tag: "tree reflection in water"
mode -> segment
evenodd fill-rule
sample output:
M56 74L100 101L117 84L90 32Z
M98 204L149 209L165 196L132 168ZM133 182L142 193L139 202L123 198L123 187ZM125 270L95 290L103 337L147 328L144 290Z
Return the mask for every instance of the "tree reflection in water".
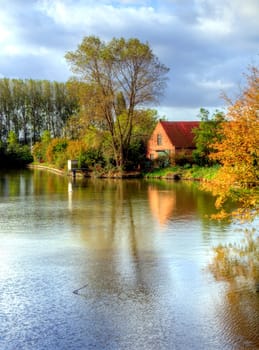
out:
M226 281L233 285L234 284L239 289L241 285L256 288L256 286L259 281L259 238L256 233L256 229L252 229L245 229L244 234L244 239L239 243L230 244L225 246L220 245L214 248L214 259L210 267L210 269L216 279Z
M214 257L212 262L208 267L217 281L221 281L227 283L226 296L225 301L220 309L220 316L227 330L225 330L230 338L238 336L245 349L258 349L259 345L259 341L258 337L259 331L259 324L258 320L259 310L259 296L257 292L257 284L259 281L259 239L255 229L245 229L243 240L239 243L230 244L225 246L221 245L214 248Z

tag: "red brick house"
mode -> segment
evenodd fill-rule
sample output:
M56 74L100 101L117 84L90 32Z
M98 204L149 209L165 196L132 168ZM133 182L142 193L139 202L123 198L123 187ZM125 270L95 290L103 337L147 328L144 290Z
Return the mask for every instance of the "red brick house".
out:
M152 160L167 156L173 158L179 154L185 153L190 155L195 148L194 137L193 129L198 127L200 122L192 121L179 122L167 121L160 121L156 126L148 142L147 147L147 152L146 157Z

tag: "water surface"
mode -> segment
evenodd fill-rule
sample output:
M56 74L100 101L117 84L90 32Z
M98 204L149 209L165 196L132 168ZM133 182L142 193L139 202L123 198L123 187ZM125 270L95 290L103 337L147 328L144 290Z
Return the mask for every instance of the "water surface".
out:
M212 247L222 243L237 241L241 236L232 224L211 222L204 216L214 211L214 199L207 193L199 191L197 184L187 183L137 180L87 180L71 183L68 179L41 170L27 171L0 174L0 349L9 350L23 349L27 350L50 349L148 349L259 349L259 296L248 283L238 287L226 279L215 278L208 268L213 256Z

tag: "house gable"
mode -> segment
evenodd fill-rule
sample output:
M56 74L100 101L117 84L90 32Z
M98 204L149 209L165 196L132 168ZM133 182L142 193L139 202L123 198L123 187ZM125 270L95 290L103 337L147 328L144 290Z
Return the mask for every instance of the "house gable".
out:
M170 139L163 126L161 122L159 122L156 126L148 142L147 149L147 157L151 159L156 159L160 155L165 155L172 154L175 152L175 148Z
M156 126L148 142L147 149L147 157L150 159L155 159L159 157L159 155L163 154L173 155L177 153L177 151L184 150L191 150L195 149L194 136L193 129L199 127L199 122L194 122L190 121L184 122L180 122L160 121Z

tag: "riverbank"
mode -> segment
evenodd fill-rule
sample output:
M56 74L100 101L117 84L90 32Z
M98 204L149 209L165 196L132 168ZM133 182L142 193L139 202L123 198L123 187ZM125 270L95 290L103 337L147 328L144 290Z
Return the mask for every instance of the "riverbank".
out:
M66 176L67 175L67 171L60 169L54 168L53 166L49 165L45 165L30 163L32 164L27 165L27 168L32 169L40 169L49 171L57 174L60 175Z
M45 170L61 175L65 176L69 176L79 178L89 177L104 178L121 178L125 179L134 178L139 178L143 177L143 174L139 171L119 171L115 169L114 170L106 171L101 169L98 171L88 171L84 170L76 169L72 171L68 171L67 169L59 169L50 164L44 164L32 163L28 165L28 168L35 169L41 169Z
M155 169L151 171L143 173L139 171L120 171L116 170L104 171L99 170L98 172L94 171L85 171L77 170L73 172L69 171L65 169L58 169L49 164L42 164L32 163L27 167L32 168L42 169L53 172L60 175L66 176L79 177L79 178L86 177L111 178L120 178L124 179L135 178L139 178L143 177L149 179L153 179L182 180L205 181L209 181L213 180L219 169L219 166L208 167L204 167L196 166L185 168L187 167L174 166L166 168L160 169Z

